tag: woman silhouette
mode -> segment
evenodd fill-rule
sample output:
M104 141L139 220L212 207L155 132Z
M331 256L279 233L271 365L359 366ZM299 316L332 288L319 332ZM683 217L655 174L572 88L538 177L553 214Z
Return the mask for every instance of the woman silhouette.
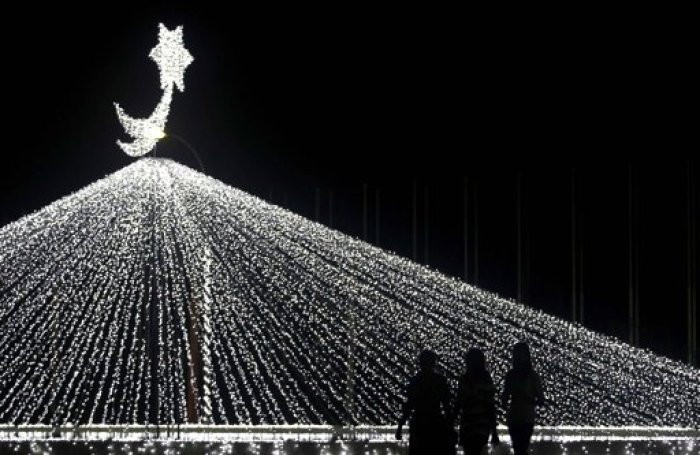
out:
M514 455L523 455L527 454L534 427L535 417L535 406L544 404L545 400L539 375L533 369L529 347L525 342L519 342L513 346L513 368L506 374L502 400L503 407L508 406L506 420L513 447Z
M487 370L484 353L479 348L470 348L466 355L466 373L460 378L456 405L453 412L453 418L460 417L459 441L466 455L481 455L488 441L489 433L492 437L492 444L497 445L499 442L496 427L495 388L491 376Z
M425 350L419 355L419 371L409 382L406 393L407 399L403 406L396 434L396 439L402 439L402 428L406 421L410 418L409 455L442 455L449 454L454 452L455 441L450 439L450 431L448 417L450 413L450 391L446 378L434 371L438 358L436 352Z

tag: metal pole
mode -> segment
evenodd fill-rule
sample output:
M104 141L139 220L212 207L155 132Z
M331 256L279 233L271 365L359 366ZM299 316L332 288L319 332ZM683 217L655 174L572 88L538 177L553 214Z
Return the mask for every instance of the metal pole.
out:
M584 307L585 303L584 296L584 259L583 236L584 232L583 225L583 215L581 212L579 215L578 244L578 255L579 265L578 270L579 274L578 293L578 304L579 310L578 321L580 324L584 324Z
M147 337L146 350L149 363L150 375L151 375L147 391L147 417L146 419L148 423L157 423L157 416L152 416L153 410L151 407L151 395L155 388L156 394L156 410L158 409L157 398L157 381L154 388L154 379L157 374L157 362L154 358L153 339L153 312L153 286L155 273L153 269L155 268L154 252L155 250L155 223L156 219L154 211L156 205L152 205L149 213L150 241L149 247L151 254L148 258L146 265L147 269L148 284L146 293L148 300L146 308L147 314Z
M61 315L59 310L61 302L59 298L55 298L51 295L49 295L46 302L47 309L51 303L56 302L56 315L51 322L51 341L50 352L51 356L48 362L48 366L50 373L50 388L52 396L48 406L50 415L49 422L52 428L52 436L58 432L58 427L60 424L56 407L57 393L57 368L59 352L59 340L61 339L57 325ZM17 420L14 424L17 425Z
M474 251L473 255L474 261L474 285L478 285L479 281L479 221L478 188L478 181L475 181L473 188L474 205L473 209L474 221Z
M516 247L517 265L516 263L517 271L517 302L523 302L523 238L522 231L523 227L522 216L522 173L518 171L516 178L516 232L517 238Z
M321 197L320 188L316 186L315 191L315 220L316 222L320 222L320 209Z
M693 282L692 293L693 319L693 350L694 364L698 366L698 331L697 327L698 323L697 298L697 211L697 197L695 181L692 164L691 162L691 166L692 183L691 187L692 201L692 226L691 230L692 250L692 262L691 260L692 270L691 274Z
M414 262L417 262L417 201L417 184L416 180L413 180L413 193L412 191L413 199L412 225L413 231L413 238L412 236L413 244L413 258Z
M576 228L577 224L576 191L576 171L573 167L571 170L571 313L573 322L577 322L577 252L576 245L577 235Z
M634 311L635 321L635 345L640 346L640 326L641 322L639 281L639 226L639 199L636 184L633 189L634 191L633 203L634 227L633 225L634 235L633 237L634 241L634 303L635 307Z
M375 191L375 244L380 247L380 190L378 187Z
M328 213L329 227L333 229L333 202L334 194L333 189L329 190L329 200Z
M464 220L463 224L464 230L464 236L463 240L464 244L464 279L466 283L468 280L468 263L469 265L468 256L468 212L469 204L468 197L469 199L468 186L468 179L466 176L464 179L464 186L463 190L464 194L464 214L463 212Z
M686 199L687 255L687 300L688 360L689 365L697 365L698 361L697 354L697 300L696 245L695 192L695 185L693 169L693 163L689 160L687 164L686 195Z
M356 317L354 309L354 302L348 298L347 302L348 314L348 325L347 362L346 393L346 408L350 419L348 423L350 425L355 425L355 369L356 368L355 361L356 331Z
M635 345L635 333L636 319L635 310L635 285L634 280L635 276L634 263L634 205L633 198L634 200L633 174L632 165L628 165L628 315L629 343Z
M367 183L363 183L363 239L366 243L368 240L368 187Z
M205 168L201 159L199 155L193 146L187 141L179 135L171 133L166 137L171 137L177 140L183 144L193 155L197 161L200 167L200 171L205 174Z
M429 263L429 187L426 183L424 190L424 261L426 265Z

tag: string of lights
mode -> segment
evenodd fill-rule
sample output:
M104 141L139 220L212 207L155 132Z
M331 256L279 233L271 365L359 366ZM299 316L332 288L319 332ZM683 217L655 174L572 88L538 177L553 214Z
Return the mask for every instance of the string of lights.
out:
M544 425L622 426L627 425L697 427L700 422L700 377L698 370L503 298L318 224L167 159L143 158L106 178L0 229L0 424L96 424L191 423L229 425L390 424L397 420L408 378L415 372L417 352L427 347L440 353L440 367L454 385L464 366L460 355L473 345L484 349L495 381L500 386L510 363L510 349L516 341L528 341L543 380L547 402L537 418Z

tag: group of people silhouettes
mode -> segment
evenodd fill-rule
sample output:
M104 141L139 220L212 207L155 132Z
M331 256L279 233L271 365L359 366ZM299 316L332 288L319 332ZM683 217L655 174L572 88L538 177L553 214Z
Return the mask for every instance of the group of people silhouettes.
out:
M490 435L492 444L496 445L500 443L497 432L496 397L496 388L486 366L486 360L483 351L477 348L470 348L466 354L466 370L459 380L456 402L452 407L451 392L446 378L434 370L439 356L434 351L426 350L419 355L419 371L409 382L396 437L401 440L403 426L410 417L409 455L455 454L457 442L463 447L465 455L482 454ZM522 341L513 346L513 365L506 375L500 401L506 410L506 420L514 454L521 455L527 454L535 420L535 406L544 404L544 396L540 377L533 369L529 347ZM453 427L459 418L458 440Z

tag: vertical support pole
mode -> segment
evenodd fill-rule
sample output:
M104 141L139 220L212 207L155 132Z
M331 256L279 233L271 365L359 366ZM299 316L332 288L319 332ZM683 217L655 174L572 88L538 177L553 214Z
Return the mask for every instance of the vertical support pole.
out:
M640 335L641 313L640 309L639 274L640 255L639 242L640 235L639 224L640 213L639 210L639 203L638 188L636 183L634 187L633 208L633 216L634 246L634 298L635 334L635 345L640 347Z
M469 219L468 215L469 211L469 200L468 183L468 179L467 177L464 178L463 195L463 222L464 234L463 238L464 248L464 281L468 283L469 261L469 229L468 231L469 223Z
M212 387L214 383L214 377L211 350L212 331L211 322L212 317L213 295L212 289L214 277L212 271L213 257L211 248L207 246L203 260L204 264L203 269L202 304L200 332L201 342L200 344L202 357L202 411L200 419L200 423L213 424L212 401Z
M424 188L424 262L427 266L429 263L429 186L427 183Z
M686 243L687 251L686 255L687 267L687 306L688 356L688 363L691 365L698 365L697 346L697 322L698 318L697 309L697 262L696 237L697 233L696 220L696 195L694 169L692 160L688 160L687 164L686 191L686 224L687 236Z
M522 304L523 301L523 222L522 195L522 172L518 172L516 176L516 237L517 285L517 301Z
M413 198L412 201L412 229L413 237L412 235L413 259L416 263L418 259L417 256L418 252L417 251L418 247L417 234L418 236L417 229L417 184L416 180L413 180L412 193Z
M629 340L630 344L634 345L636 341L635 287L635 265L634 212L634 192L633 171L631 163L628 167L628 318Z
M367 183L363 183L363 239L366 243L368 240L368 187Z
M316 222L320 222L320 209L321 195L320 188L316 186L315 191L315 220Z
M474 221L474 251L473 255L474 259L474 285L478 285L479 281L479 216L478 181L475 181L473 187L474 205L473 209Z
M348 329L347 358L347 367L345 407L349 416L349 425L355 425L355 360L356 350L355 350L357 334L355 307L357 304L353 299L349 298L346 301L348 312ZM350 279L354 281L355 278Z
M571 201L571 312L572 322L577 322L577 236L577 209L576 204L577 200L576 195L576 171L573 167L571 170L571 193L570 197Z
M583 325L585 321L584 317L585 315L584 283L584 259L583 236L584 232L583 225L583 214L579 213L578 245L578 261L579 259L578 274L579 279L578 286L578 306L579 310L578 315L578 322Z
M380 195L381 191L378 187L375 191L375 242L376 246L380 247Z
M54 298L51 294L47 296L46 304L46 308L50 307L52 303L56 302L56 314L51 322L51 326L50 357L48 361L48 366L50 378L50 384L49 388L52 395L49 404L49 422L52 428L52 433L57 433L60 422L57 410L57 384L58 374L57 369L59 353L59 341L61 338L57 325L61 314L59 309L61 304L60 298ZM17 420L14 421L15 425L18 424Z

